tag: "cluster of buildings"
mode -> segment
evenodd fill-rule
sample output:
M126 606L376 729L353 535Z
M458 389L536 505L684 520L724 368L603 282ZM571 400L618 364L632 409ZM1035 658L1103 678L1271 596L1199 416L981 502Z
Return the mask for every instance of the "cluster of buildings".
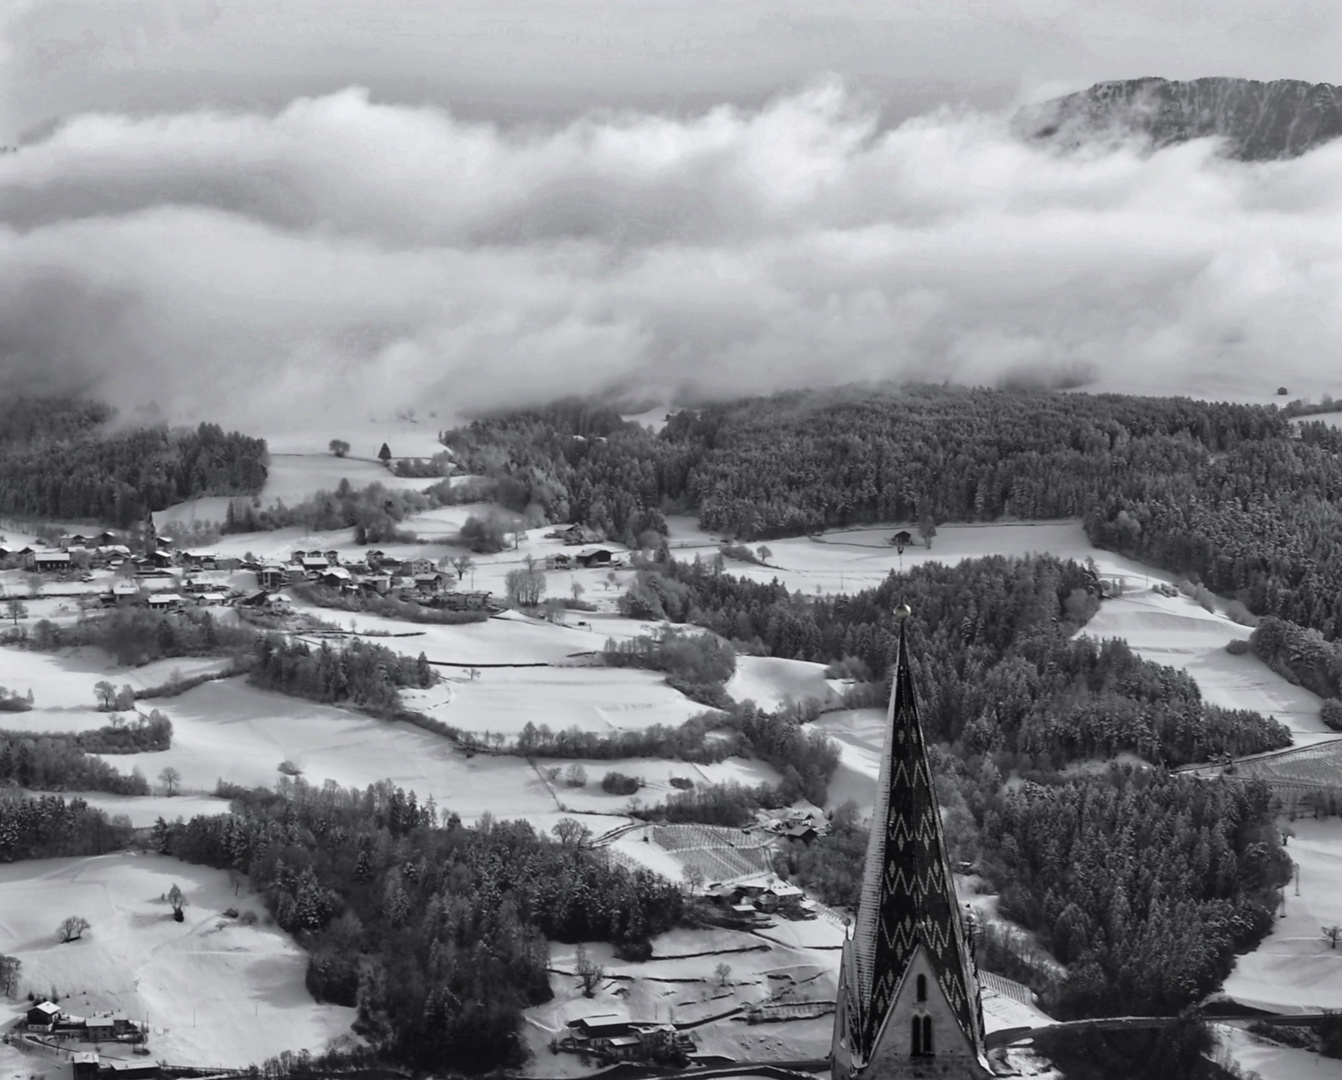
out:
M83 1042L112 1042L139 1043L145 1040L144 1028L123 1013L102 1013L89 1017L76 1016L67 1012L51 1001L41 1001L28 1008L23 1028L29 1034Z
M564 552L550 554L545 557L545 569L550 570L569 570L599 567L612 567L621 565L616 553L609 548L595 547L571 554Z
M236 570L242 563L236 558L222 558L207 552L179 550L175 540L150 534L142 554L134 554L124 537L109 530L95 535L63 534L58 538L56 548L38 549L28 546L14 549L0 543L0 561L14 559L27 571L66 577L96 569L118 569L129 564L139 576L167 575L176 570Z
M675 1024L633 1020L625 1013L608 1013L580 1018L569 1022L567 1034L556 1042L556 1049L579 1053L608 1062L639 1060L663 1062L690 1058L697 1048L693 1035L678 1029Z
M720 908L727 924L747 928L771 925L771 917L776 915L795 920L816 918L813 902L807 899L802 888L785 881L771 877L766 879L722 884L711 884L705 890L704 896Z
M758 811L756 815L757 827L791 841L809 845L816 837L826 835L831 831L830 823L821 810L814 808L791 807L780 811Z
M273 593L287 585L304 582L316 583L345 593L382 596L395 595L402 599L427 601L448 609L465 610L491 610L491 592L455 592L456 574L439 570L431 559L424 557L400 559L388 555L380 549L370 549L357 561L343 561L336 550L295 550L287 563L252 566L258 586L265 594Z

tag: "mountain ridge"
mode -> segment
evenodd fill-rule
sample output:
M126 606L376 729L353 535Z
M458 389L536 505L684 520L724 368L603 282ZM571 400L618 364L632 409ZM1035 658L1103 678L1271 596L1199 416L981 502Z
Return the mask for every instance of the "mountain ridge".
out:
M1342 135L1342 86L1286 79L1267 81L1211 76L1187 81L1146 77L1097 83L1086 90L1020 109L1013 119L1013 130L1023 138L1074 147L1102 139L1146 137L1154 149L1207 137L1223 139L1225 156L1244 161L1267 161L1297 157Z

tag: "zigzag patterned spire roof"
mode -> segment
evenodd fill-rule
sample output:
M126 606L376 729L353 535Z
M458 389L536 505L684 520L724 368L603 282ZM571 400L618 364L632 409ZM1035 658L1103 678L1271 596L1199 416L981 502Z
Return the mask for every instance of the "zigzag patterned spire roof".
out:
M971 1045L983 1051L982 1022L975 965L969 956L941 830L941 823L909 663L907 643L908 608L901 606L899 644L887 716L887 728L865 868L860 907L853 936L855 1008L850 1010L850 1040L861 1059L869 1058L912 956L921 944L959 1024Z

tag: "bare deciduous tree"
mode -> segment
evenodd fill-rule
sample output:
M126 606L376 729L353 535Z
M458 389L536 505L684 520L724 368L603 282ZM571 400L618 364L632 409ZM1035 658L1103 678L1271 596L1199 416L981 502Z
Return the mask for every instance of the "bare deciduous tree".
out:
M1342 937L1342 925L1334 925L1321 928L1322 936L1329 941L1331 948L1336 949L1339 937Z
M84 930L91 928L89 922L81 916L72 915L63 920L58 928L58 934L61 944L80 939Z
M564 847L582 848L591 838L591 830L586 826L571 818L564 818L553 827L552 831L557 839Z
M167 796L174 796L177 792L177 788L181 780L181 773L175 768L170 766L163 769L157 778L165 785Z
M184 921L184 915L182 910L186 903L185 897L177 884L175 882L167 894L167 899L172 908L174 920L180 922Z
M10 597L5 602L6 613L13 621L16 626L21 619L27 618L29 612L26 604L20 598L14 597Z
M575 968L575 973L579 979L584 996L589 998L593 997L595 991L604 977L604 968L590 959L584 946L580 944L577 949Z
M732 970L730 966L724 962L720 962L715 968L714 973L718 981L720 986L726 986Z

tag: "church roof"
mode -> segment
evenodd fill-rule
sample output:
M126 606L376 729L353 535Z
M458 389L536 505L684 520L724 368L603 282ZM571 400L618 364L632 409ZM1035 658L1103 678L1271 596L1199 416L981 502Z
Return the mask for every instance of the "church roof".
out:
M887 734L882 756L859 911L852 941L856 1007L849 1012L851 1043L861 1058L870 1056L911 960L921 945L961 1029L972 1046L982 1048L982 1025L973 960L969 955L942 835L940 817L920 719L906 642L907 609L902 609L899 644L887 716Z

